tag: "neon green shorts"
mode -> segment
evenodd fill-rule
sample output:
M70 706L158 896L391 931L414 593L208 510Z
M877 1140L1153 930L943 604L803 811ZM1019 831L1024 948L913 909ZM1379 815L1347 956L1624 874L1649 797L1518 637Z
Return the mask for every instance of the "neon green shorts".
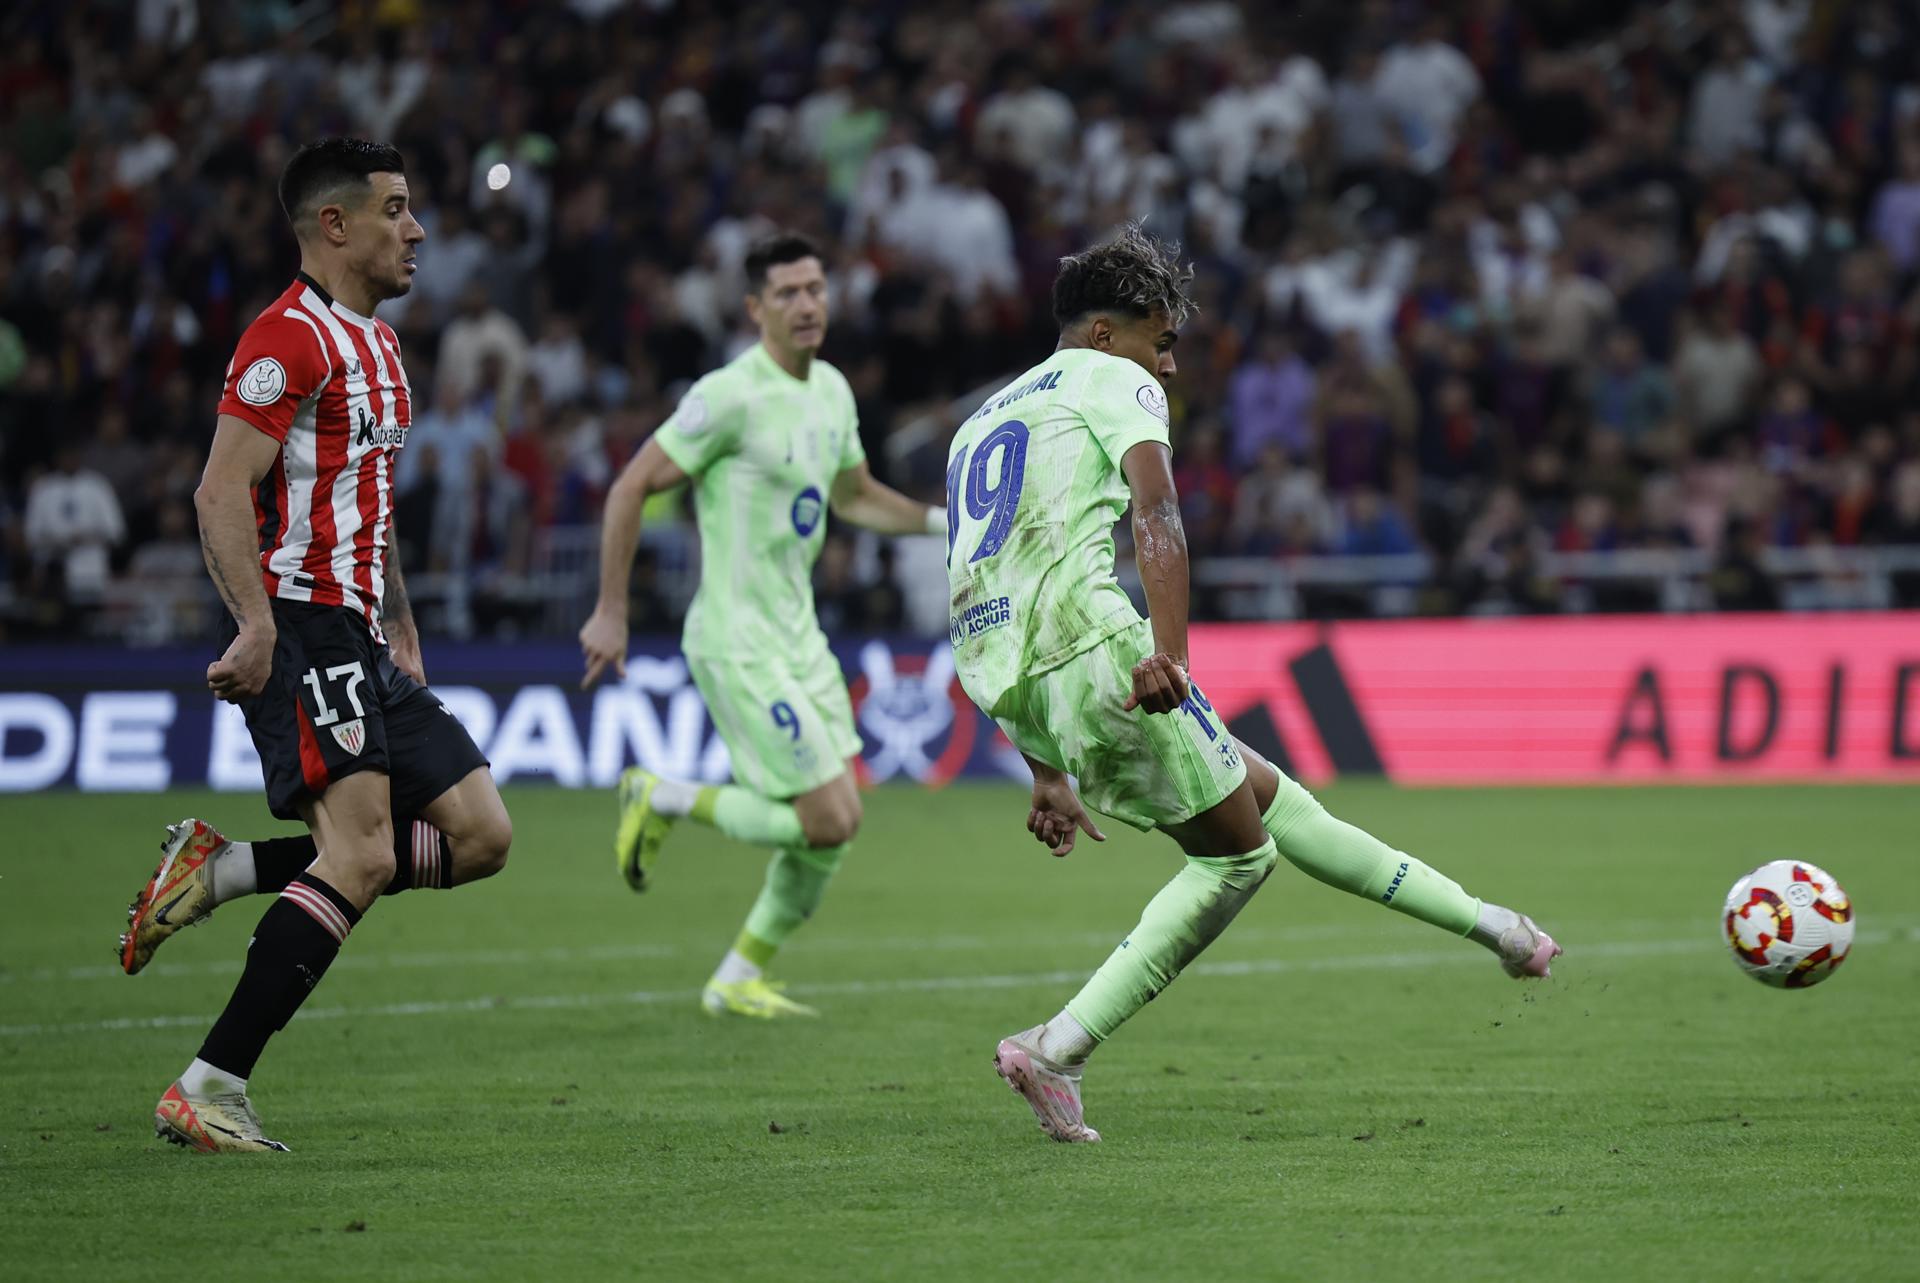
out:
M804 658L771 657L749 661L687 657L689 671L730 754L734 778L740 785L769 798L784 800L799 796L833 780L848 769L847 759L859 754L863 743L855 728L844 673L830 654L807 653Z
M1142 620L1047 672L1025 677L996 705L996 721L1019 751L1076 777L1082 799L1090 807L1143 830L1187 820L1222 802L1245 779L1246 769L1232 737L1196 684L1188 703L1170 715L1121 710L1132 689L1131 667L1154 650L1150 624Z

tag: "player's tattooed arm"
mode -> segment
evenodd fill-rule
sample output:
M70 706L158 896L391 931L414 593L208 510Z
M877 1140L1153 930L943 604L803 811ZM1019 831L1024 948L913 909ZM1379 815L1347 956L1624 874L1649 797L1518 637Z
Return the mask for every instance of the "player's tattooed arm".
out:
M1187 544L1167 446L1149 440L1129 449L1121 462L1131 490L1136 563L1147 602L1156 653L1143 659L1133 671L1133 689L1125 708L1141 707L1150 713L1169 713L1187 698L1189 584Z
M882 534L902 535L930 533L935 529L931 506L910 498L873 477L865 460L842 471L835 478L830 499L832 511L837 518ZM943 512L937 528L944 533L945 523Z
M390 524L385 559L385 585L382 603L382 629L387 635L390 653L397 667L422 685L426 684L421 647L402 573L399 544Z
M260 573L254 492L277 458L281 444L242 419L224 414L218 418L213 445L195 499L203 553L212 580L238 627L238 634L225 653L208 668L208 687L221 699L236 702L259 695L269 677L277 631Z
M590 687L610 666L617 677L624 677L628 635L629 583L646 498L686 482L689 475L672 460L656 438L650 438L627 464L610 489L603 512L599 593L595 609L579 633L585 665L582 689Z

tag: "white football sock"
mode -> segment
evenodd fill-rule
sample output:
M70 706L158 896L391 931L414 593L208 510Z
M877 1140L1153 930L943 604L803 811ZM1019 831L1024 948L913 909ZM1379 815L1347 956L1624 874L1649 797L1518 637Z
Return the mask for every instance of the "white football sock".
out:
M1468 937L1497 953L1500 949L1500 939L1505 932L1519 926L1521 921L1519 913L1491 902L1483 902L1475 926L1468 932Z
M651 800L653 808L662 815L673 817L682 817L689 814L699 791L699 786L687 782L662 778L655 786Z
M210 873L214 903L218 904L257 892L257 873L251 843L231 841L213 857Z
M1069 1066L1083 1063L1097 1044L1096 1040L1075 1017L1064 1010L1040 1028L1035 1049L1046 1059L1060 1065Z
M759 978L762 974L761 968L735 950L730 949L712 976L713 983L730 984Z
M236 1077L196 1057L182 1074L179 1080L184 1093L191 1099L204 1100L219 1094L246 1093L247 1079Z

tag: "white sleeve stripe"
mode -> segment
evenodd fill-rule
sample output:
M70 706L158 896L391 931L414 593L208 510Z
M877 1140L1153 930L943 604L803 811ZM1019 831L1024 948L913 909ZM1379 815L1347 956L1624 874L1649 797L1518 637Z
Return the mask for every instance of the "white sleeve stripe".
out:
M321 336L319 328L312 318L296 307L289 307L283 310L285 315L300 321L313 332L317 345L323 357L327 361L328 379L332 377L333 367L326 343Z

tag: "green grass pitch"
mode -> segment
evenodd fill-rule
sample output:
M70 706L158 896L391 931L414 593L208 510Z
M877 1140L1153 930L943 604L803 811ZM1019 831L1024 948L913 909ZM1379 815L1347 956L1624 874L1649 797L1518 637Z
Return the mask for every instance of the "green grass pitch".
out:
M0 876L0 1076L9 1103L0 1137L0 1272L18 1279L780 1279L1572 1279L1916 1278L1920 1273L1920 811L1910 788L1412 792L1352 785L1327 791L1327 804L1489 896L1531 911L1567 945L1551 982L1522 987L1479 949L1281 869L1214 951L1094 1058L1086 1090L1099 1147L1052 1145L988 1066L996 1038L1053 1014L1175 867L1171 844L1122 831L1055 862L1023 833L1024 794L1007 785L869 794L866 829L819 916L787 949L782 973L826 1018L771 1026L707 1019L694 995L752 898L764 857L693 827L675 833L649 895L628 893L607 853L611 798L524 787L508 793L518 835L508 872L485 885L379 903L301 1017L271 1046L255 1078L255 1102L292 1155L246 1159L193 1157L153 1140L149 1110L224 1000L265 899L235 903L168 945L145 976L119 976L109 953L124 905L151 868L162 822L195 812L242 836L278 831L257 799L203 795L9 798ZM1781 854L1816 859L1843 880L1861 914L1855 955L1829 983L1809 992L1774 992L1738 975L1717 939L1716 910L1737 874Z

